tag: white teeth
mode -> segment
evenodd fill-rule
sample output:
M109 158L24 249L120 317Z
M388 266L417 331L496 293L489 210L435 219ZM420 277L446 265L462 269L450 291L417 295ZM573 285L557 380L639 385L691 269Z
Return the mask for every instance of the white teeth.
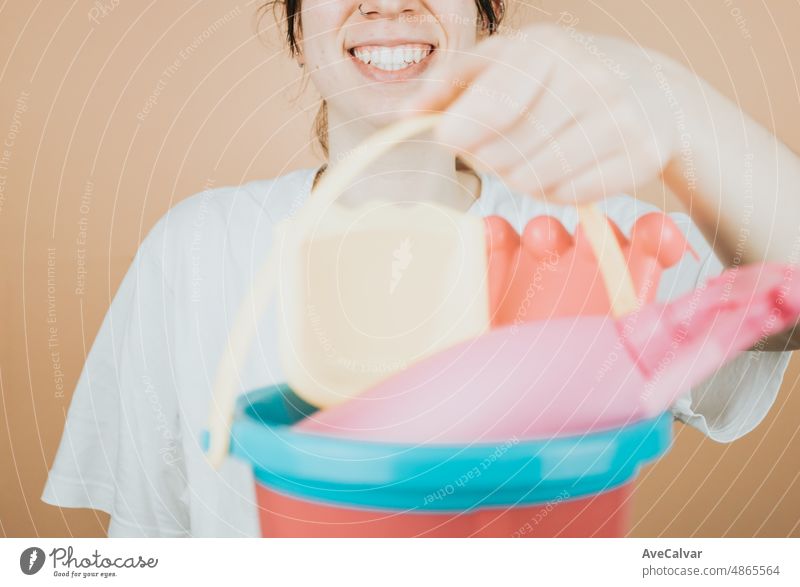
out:
M366 49L362 47L354 49L352 53L361 62L385 71L394 71L408 67L413 64L418 63L424 59L432 52L432 48L428 46L413 45L407 46L381 47L377 47Z

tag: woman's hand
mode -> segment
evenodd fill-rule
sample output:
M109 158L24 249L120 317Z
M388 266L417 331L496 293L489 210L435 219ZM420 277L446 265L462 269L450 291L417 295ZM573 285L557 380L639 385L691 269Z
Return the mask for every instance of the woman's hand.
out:
M408 105L410 110L445 112L435 137L457 150L464 158L501 177L513 190L575 204L622 192L635 194L636 188L660 176L683 203L725 267L768 260L796 265L800 262L800 198L796 197L800 178L800 157L704 80L667 56L609 37L590 37L569 27L550 24L528 27L510 37L490 37L469 53L450 54L430 72L428 85ZM795 329L767 340L767 350L800 350L800 323Z
M446 115L437 129L436 138L459 152L464 158L502 178L513 190L570 203L589 201L622 192L631 192L658 176L679 146L675 112L671 112L667 93L658 86L656 71L644 50L615 39L590 37L557 25L537 25L523 29L512 37L489 37L469 53L450 54L430 72L430 82L407 107L416 110L442 110Z

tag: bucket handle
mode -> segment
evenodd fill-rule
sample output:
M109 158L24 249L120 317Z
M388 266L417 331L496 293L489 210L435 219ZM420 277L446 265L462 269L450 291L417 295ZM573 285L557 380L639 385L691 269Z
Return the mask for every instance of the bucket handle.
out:
M208 459L216 469L220 466L229 452L231 428L235 404L235 387L249 347L256 333L257 324L266 310L277 283L279 248L273 244L268 255L247 292L238 310L218 367L212 392L212 404L209 416ZM383 128L365 140L325 175L292 220L292 230L283 231L284 237L297 239L318 223L327 209L363 169L399 142L433 128L440 118L441 114L430 114L403 120ZM606 218L593 204L579 206L579 220L595 254L611 304L613 316L618 317L634 310L637 305L637 298L623 254Z

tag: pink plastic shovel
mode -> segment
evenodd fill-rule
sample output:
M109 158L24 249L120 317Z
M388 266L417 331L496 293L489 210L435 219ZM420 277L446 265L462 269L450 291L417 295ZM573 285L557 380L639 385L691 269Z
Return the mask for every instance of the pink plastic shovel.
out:
M344 404L316 413L297 425L304 431L364 440L453 443L488 442L561 436L615 427L662 413L680 396L739 353L765 337L788 328L800 317L800 273L796 267L774 264L759 264L729 270L671 303L653 303L617 319L610 316L574 316L508 326L458 345L420 362Z

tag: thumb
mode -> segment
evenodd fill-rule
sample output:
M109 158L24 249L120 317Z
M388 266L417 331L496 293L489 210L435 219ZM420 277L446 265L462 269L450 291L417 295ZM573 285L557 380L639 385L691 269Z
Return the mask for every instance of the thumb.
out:
M421 112L440 111L445 110L461 96L469 87L472 82L494 61L488 53L487 47L480 51L459 51L455 50L443 51L434 57L438 60L421 79L422 83L420 89L405 101L403 105L407 109Z

